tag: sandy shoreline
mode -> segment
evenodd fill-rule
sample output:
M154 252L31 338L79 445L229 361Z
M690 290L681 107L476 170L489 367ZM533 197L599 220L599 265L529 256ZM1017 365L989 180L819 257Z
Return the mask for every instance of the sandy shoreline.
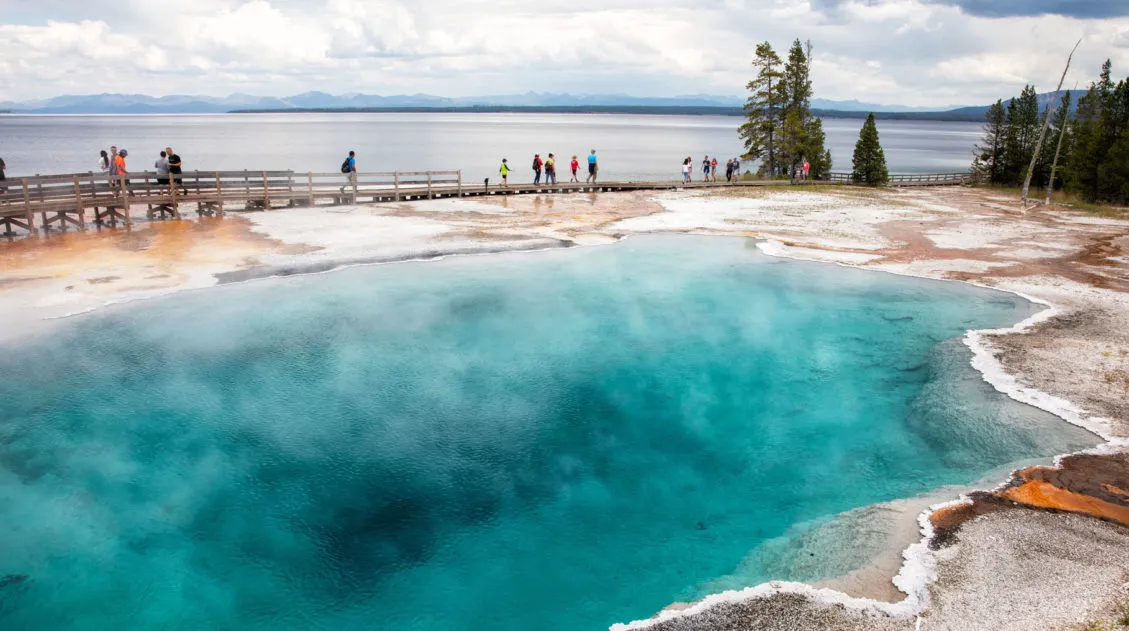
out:
M766 238L760 249L775 255L829 262L915 276L960 280L1013 292L1054 307L1008 330L971 332L966 338L977 368L997 390L1093 431L1121 452L1129 446L1129 221L1050 209L1022 216L1014 200L976 190L869 191L846 189L815 192L801 189L782 191L534 196L478 202L444 201L333 209L295 209L180 222L140 224L130 232L78 233L0 243L0 313L10 325L0 330L0 342L49 330L53 319L107 305L268 276L324 271L348 265L431 259L442 256L610 243L632 234L664 231ZM1076 623L1112 605L1129 564L1120 546L1129 541L1129 529L1088 517L1024 509L980 515L955 529L949 546L930 551L933 526L922 514L919 528L902 528L894 545L905 550L864 573L820 584L825 590L798 584L773 583L715 596L680 610L670 610L630 628L690 629L753 628L901 629L1016 628ZM1064 607L1057 586L1040 577L1081 570L1051 554L1001 558L986 541L1020 546L1027 536L1050 542L1074 537L1087 551L1088 594L1075 589ZM1000 604L1009 596L993 593L992 572L977 565L987 556L996 556L994 569L1016 570L1017 591L1036 595L1042 587L1053 612L1029 603L1023 612ZM909 597L894 603L894 583ZM825 588L847 589L851 596Z

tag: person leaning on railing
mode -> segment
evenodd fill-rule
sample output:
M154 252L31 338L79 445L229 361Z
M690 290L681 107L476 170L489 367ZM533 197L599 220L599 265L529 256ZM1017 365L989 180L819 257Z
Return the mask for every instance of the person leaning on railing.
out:
M0 194L4 194L7 193L6 178L5 169L6 171L6 165L3 159L0 157Z

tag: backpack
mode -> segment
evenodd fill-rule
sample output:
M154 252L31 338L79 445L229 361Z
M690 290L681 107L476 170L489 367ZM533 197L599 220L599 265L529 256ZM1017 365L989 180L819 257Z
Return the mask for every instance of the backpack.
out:
M344 174L350 173L351 169L350 166L350 162L347 157L346 160L342 164L341 168L341 172Z
M532 167L535 171L536 170L540 169L542 165L540 158L534 158Z

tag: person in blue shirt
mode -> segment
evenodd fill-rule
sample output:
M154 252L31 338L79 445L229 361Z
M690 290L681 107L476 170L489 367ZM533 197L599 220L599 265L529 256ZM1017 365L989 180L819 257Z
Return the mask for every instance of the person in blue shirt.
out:
M588 168L589 174L586 182L595 182L597 178L598 168L596 150L592 149L590 154L588 157Z
M357 167L354 151L349 151L348 156L342 167L342 172L346 174L348 179L347 184L341 187L341 193L344 193L346 186L351 188L355 186L357 181Z

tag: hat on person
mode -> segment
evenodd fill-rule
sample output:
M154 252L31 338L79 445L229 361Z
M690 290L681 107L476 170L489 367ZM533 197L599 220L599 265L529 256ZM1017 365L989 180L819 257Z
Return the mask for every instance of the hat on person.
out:
M119 150L119 155L123 157L127 156L128 155L128 151L124 148Z

